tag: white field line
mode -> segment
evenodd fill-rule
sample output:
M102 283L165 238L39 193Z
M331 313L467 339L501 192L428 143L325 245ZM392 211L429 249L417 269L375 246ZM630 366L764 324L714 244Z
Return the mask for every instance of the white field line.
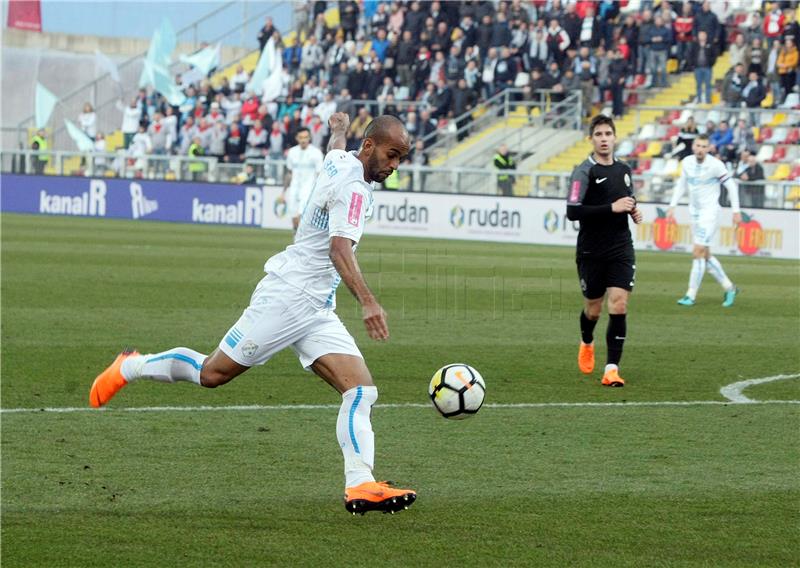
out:
M800 373L788 375L780 375L737 382L724 387L719 391L729 401L687 401L599 402L559 402L537 403L487 403L483 407L502 410L515 409L558 408L611 408L634 407L677 407L700 406L724 406L732 404L781 404L799 405L800 400L753 400L742 395L741 391L748 386L780 380L800 377ZM212 411L281 411L304 410L338 410L341 405L331 404L294 404L290 405L239 405L217 406L167 406L145 407L126 407L113 409L113 411L130 412L189 412ZM96 409L88 407L42 407L38 408L10 408L0 409L1 414L103 412L110 409ZM375 404L378 409L431 408L431 404L415 403Z
M293 405L241 405L219 406L167 406L145 407L128 407L109 409L96 409L87 407L15 408L0 409L1 414L105 412L190 412L213 411L282 411L305 410L339 410L341 405L329 404L310 405L304 404ZM735 401L655 401L653 402L564 402L542 403L495 403L485 404L483 408L505 410L547 408L612 408L635 407L678 407L701 406L724 406L740 403ZM432 408L430 404L412 403L399 403L397 404L375 404L377 409ZM763 404L800 405L800 400L776 400L754 401L748 399L747 404Z
M748 403L750 404L760 402L749 398L741 393L743 390L750 386L781 380L797 378L800 377L800 372L795 374L777 375L769 377L751 379L733 383L720 389L720 394L732 402L737 403Z

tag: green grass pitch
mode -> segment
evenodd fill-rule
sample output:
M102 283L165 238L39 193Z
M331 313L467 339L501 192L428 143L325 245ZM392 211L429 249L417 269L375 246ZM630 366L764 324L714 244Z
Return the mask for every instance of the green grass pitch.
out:
M420 403L426 406L375 407L376 475L418 490L418 502L403 514L351 516L342 508L342 463L334 432L339 395L301 368L290 351L217 390L142 382L127 386L105 411L2 413L2 565L7 566L627 566L797 566L800 550L798 525L800 453L800 378L749 386L744 395L770 404L695 404L704 401L724 402L719 388L737 381L800 372L800 264L768 259L722 258L725 269L743 291L732 310L721 308L721 288L707 276L694 309L675 305L687 286L689 255L639 253L622 370L628 384L623 390L600 387L606 317L597 326L599 369L589 378L577 371L578 316L581 303L571 248L368 237L359 246L359 262L389 315L391 340L383 345L367 339L356 304L342 285L338 312L359 343L379 387L379 404ZM266 258L287 245L289 233L239 228L6 215L2 216L2 409L87 407L89 384L123 346L151 352L182 345L209 353L245 307ZM450 362L469 362L486 377L488 406L466 422L445 421L427 406L427 382L437 367ZM126 408L261 405L269 409L130 412ZM582 403L693 403L685 405L582 405ZM510 407L509 403L554 403L542 406Z

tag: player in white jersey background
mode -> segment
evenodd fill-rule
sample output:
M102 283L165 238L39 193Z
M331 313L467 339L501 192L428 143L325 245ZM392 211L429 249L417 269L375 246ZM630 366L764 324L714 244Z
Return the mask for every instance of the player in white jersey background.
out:
M308 128L300 128L297 133L295 138L297 145L289 149L286 159L286 172L282 197L287 205L287 210L292 220L294 232L297 232L301 214L310 195L316 179L321 171L324 157L321 151L311 144L311 135Z
M733 180L723 162L709 154L709 140L706 134L696 136L692 146L693 154L683 159L681 163L681 174L676 186L669 206L668 217L674 220L674 210L684 193L688 191L692 233L693 237L693 260L687 292L677 303L684 306L693 306L696 302L696 297L706 270L720 283L724 290L723 307L732 306L739 291L726 274L719 260L711 254L710 245L718 229L721 209L719 202L721 185L725 186L729 194L733 212L733 222L736 226L742 221L739 204L738 186Z
M255 365L265 364L277 352L291 346L305 369L314 372L343 395L335 433L344 457L346 509L354 514L374 510L393 513L408 507L417 497L413 490L393 488L388 482L376 482L372 473L374 458L374 438L371 423L371 409L377 398L377 388L355 342L334 311L336 287L342 280L362 307L362 318L371 339L385 341L389 336L386 314L367 285L354 255L372 202L372 182L382 183L406 157L411 146L408 132L397 118L387 115L376 117L366 130L358 153L344 152L349 117L338 112L329 119L332 134L324 164L300 224L294 243L265 262L265 275L252 294L249 305L209 356L184 347L147 355L123 351L108 368L95 379L90 391L90 404L95 407L103 406L126 384L139 378L169 383L184 381L211 388L222 386Z

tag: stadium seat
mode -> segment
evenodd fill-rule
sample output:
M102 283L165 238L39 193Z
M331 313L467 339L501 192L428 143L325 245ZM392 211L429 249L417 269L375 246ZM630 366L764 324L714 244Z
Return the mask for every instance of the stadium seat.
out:
M772 156L774 152L774 147L769 145L762 145L757 154L757 161L762 163L769 161Z
M782 124L786 121L787 115L784 113L779 112L774 114L769 124L771 126L777 126Z
M624 139L620 144L617 150L617 154L620 156L629 156L633 151L635 147L633 141L629 139Z
M679 174L679 167L680 161L676 158L670 158L666 160L663 172L663 176L677 177Z
M769 159L770 162L778 162L786 158L787 150L785 146L777 146L771 157Z
M768 179L774 181L778 181L787 180L791 172L791 168L789 164L780 164L775 171Z
M794 166L788 176L789 181L790 180L796 180L800 178L800 164L799 164L795 166ZM800 188L796 188L797 191L800 192Z
M638 166L634 170L634 174L640 175L644 172L649 170L653 161L648 159L644 159L639 161Z
M669 126L664 137L661 139L666 140L670 140L674 137L678 136L680 132L680 127L676 126Z
M771 90L768 90L766 95L764 99L761 103L761 107L764 108L770 108L772 107L774 102L774 98L773 94Z
M664 175L665 165L666 167L666 160L663 158L654 158L651 165L648 170L647 170L649 174L654 175Z
M764 143L766 139L772 136L772 128L768 127L760 128L756 140L760 143Z
M787 134L786 138L782 141L786 144L798 144L800 141L800 128L791 128Z
M653 157L660 156L662 149L662 145L660 141L652 141L649 142L645 151L641 155L644 157Z
M788 135L790 129L786 127L778 127L773 129L772 135L764 141L767 143L772 144L777 144L781 143L785 140Z
M641 142L636 145L636 146L633 151L630 155L635 156L639 156L643 154L647 149L648 145L647 142Z
M655 125L651 124L645 124L641 129L638 135L637 134L637 139L640 140L648 141L655 137L656 132Z

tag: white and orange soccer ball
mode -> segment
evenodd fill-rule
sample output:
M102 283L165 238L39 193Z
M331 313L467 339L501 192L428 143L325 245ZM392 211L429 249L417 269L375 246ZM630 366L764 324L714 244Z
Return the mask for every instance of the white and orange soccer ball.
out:
M471 366L461 363L447 365L439 369L433 376L429 385L428 393L437 411L444 417L450 419L464 419L476 414L484 402L486 390L485 382L480 373Z

